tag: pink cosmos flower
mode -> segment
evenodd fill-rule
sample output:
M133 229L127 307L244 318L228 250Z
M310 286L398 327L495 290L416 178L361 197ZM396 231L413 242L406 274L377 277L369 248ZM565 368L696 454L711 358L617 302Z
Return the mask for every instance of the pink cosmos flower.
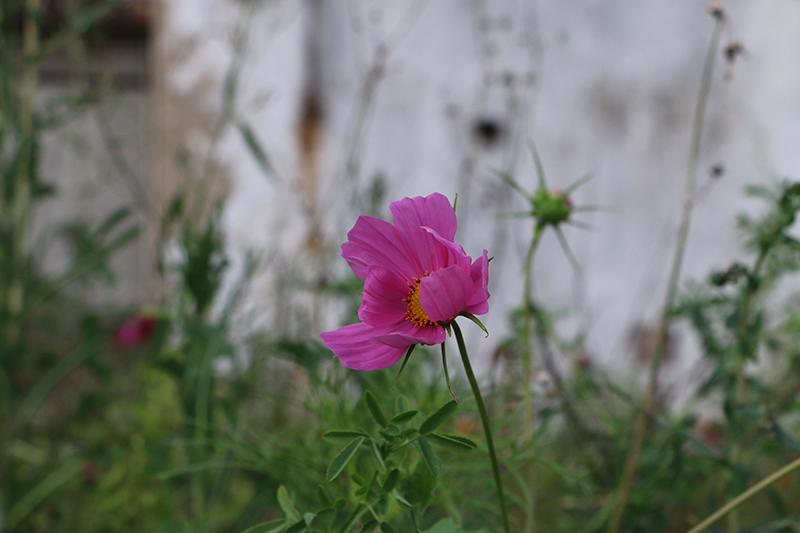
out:
M389 367L398 361L412 344L434 345L444 342L446 335L443 327L462 312L478 315L488 312L488 255L486 250L473 262L460 245L453 242L457 227L455 212L445 196L435 193L426 197L405 198L389 205L395 224L369 216L360 216L342 247L342 254L355 274L365 282L359 316L362 322L320 335L324 342L347 367L358 370L374 370Z
M138 314L126 320L118 327L114 333L114 341L117 346L124 347L132 347L141 346L148 343L152 337L156 327L156 320L154 317Z

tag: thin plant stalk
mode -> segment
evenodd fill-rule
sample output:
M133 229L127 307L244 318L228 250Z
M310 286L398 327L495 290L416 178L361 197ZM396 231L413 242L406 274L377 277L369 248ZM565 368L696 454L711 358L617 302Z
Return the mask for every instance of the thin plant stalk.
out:
M530 385L532 374L532 364L531 335L530 326L532 318L531 313L531 300L533 267L536 251L542 235L542 225L536 224L531 243L528 249L525 262L523 304L523 350L522 354L524 407L523 412L523 439L527 441L533 434L533 425L532 391Z
M532 368L531 330L531 311L532 303L531 299L533 268L536 251L542 235L543 225L536 223L533 235L526 257L524 269L523 318L523 347L522 356L523 378L523 442L527 442L533 435L534 422L533 397L531 386ZM526 508L525 533L531 533L534 529L535 479L534 469L535 464L529 464L526 469L526 476L528 484L526 492L527 510Z
M627 455L613 515L607 533L618 533L634 479L647 427L648 415L652 409L658 386L658 378L667 343L669 325L670 325L689 233L694 205L700 147L706 108L718 48L725 20L720 16L716 16L713 34L708 47L701 78L701 83L694 114L692 132L686 171L685 193L679 229L664 304L649 372L648 386L643 401L641 410L635 422L630 447Z
M23 26L23 58L25 65L22 74L19 115L20 127L20 168L15 177L13 200L10 212L14 234L11 249L12 274L7 291L5 304L9 313L10 320L8 325L7 340L13 345L17 340L21 332L18 320L24 305L24 286L26 243L28 238L31 188L30 184L34 170L34 127L33 118L38 78L38 67L36 60L39 50L39 32L37 20L40 8L39 0L25 0L25 16Z
M686 533L699 533L705 530L727 514L737 510L740 505L764 489L783 477L800 468L800 457L754 485L729 502Z
M478 409L484 431L490 458L494 480L496 485L504 529L505 533L510 533L508 516L500 473L487 411L474 373L469 360L468 354L461 330L457 323L454 320L451 324L455 334L462 360Z

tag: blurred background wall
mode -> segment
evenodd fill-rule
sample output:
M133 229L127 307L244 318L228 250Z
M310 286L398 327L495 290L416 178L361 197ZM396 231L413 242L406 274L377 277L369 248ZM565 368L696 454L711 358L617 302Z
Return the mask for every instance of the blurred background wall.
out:
M251 253L260 259L242 313L247 328L264 327L299 336L313 336L342 323L342 304L322 291L347 273L346 264L335 255L358 214L370 212L387 218L389 201L438 191L458 200L459 241L473 257L486 248L491 256L490 340L474 344L484 366L505 334L510 310L521 305L522 264L533 226L529 219L502 219L501 214L526 209L523 199L493 173L504 170L532 192L537 180L527 142L534 141L542 158L549 187L562 189L589 173L592 179L573 194L574 204L605 206L607 211L575 214L588 228L567 227L564 233L581 271L574 270L553 234L546 235L538 254L534 288L537 301L559 317L557 328L565 338L581 338L591 359L623 369L644 356L662 304L682 201L691 129L703 62L714 24L705 1L489 0L165 0L147 4L148 36L138 60L116 55L112 67L147 72L146 89L131 90L113 111L114 129L126 137L149 201L162 209L172 191L191 182L182 176L181 161L210 157L224 197L224 224L233 265L227 283L233 287ZM713 77L700 156L696 210L684 268L684 278L699 278L743 255L734 222L737 212L758 210L758 204L743 197L743 186L797 176L800 165L800 4L795 0L732 0L724 3L727 23ZM147 301L159 290L135 274L137 259L151 261L156 252L143 247L127 260L118 294L124 301ZM672 380L685 380L693 372L693 340L678 328L673 333L673 350L683 355L671 368ZM57 146L47 163L78 180L84 159L60 153L69 131L49 141Z

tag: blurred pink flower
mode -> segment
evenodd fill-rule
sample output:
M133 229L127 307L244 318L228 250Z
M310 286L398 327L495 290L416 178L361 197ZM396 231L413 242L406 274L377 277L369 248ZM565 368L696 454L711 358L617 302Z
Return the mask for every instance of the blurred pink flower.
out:
M156 325L156 318L149 316L137 314L123 322L116 330L114 334L114 342L117 346L126 347L134 347L143 345L149 342L153 335Z
M324 342L347 367L358 370L372 370L386 368L401 359L411 344L435 345L444 342L446 335L443 326L463 312L478 315L488 312L488 255L486 249L475 262L453 241L457 228L455 212L445 196L435 193L426 197L405 198L389 205L395 224L369 216L360 216L342 247L342 254L355 274L365 282L359 316L362 321L321 335Z

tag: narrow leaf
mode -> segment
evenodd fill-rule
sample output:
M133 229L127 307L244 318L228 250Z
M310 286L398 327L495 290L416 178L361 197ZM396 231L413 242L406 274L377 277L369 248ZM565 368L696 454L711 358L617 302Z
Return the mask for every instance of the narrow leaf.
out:
M417 345L412 343L409 347L406 353L393 385L392 390L394 390L400 377L403 372L411 354Z
M421 452L426 464L434 476L438 475L439 467L439 460L425 437L420 437L417 442L419 442Z
M294 506L291 496L285 486L281 485L278 489L277 494L277 498L279 505L284 513L286 514L286 519L291 522L295 522L300 519L300 514Z
M421 435L426 435L432 432L453 415L457 408L458 403L454 401L450 401L442 407L436 412L423 422L419 430Z
M284 529L284 533L298 533L307 532L306 524L305 520L301 520L295 523L285 530Z
M253 157L256 161L265 177L269 179L274 179L277 177L272 166L269 161L267 155L258 141L255 134L247 123L241 122L238 125L239 130L245 142Z
M387 523L384 522L380 524L380 529L382 533L396 533L398 532Z
M359 533L372 533L378 524L377 520L373 519L366 523L364 525L360 531Z
M379 405L375 397L369 389L365 394L365 401L373 417L377 423L381 426L385 428L388 426L388 422Z
M454 401L458 404L458 400L452 390L451 383L447 366L446 347L446 343L442 341L441 346L441 350L442 362L447 386L450 393Z
M403 505L410 508L414 506L396 490L394 490L391 494L394 499Z
M532 156L534 160L538 181L538 188L546 190L547 189L544 169L540 157L533 140L529 140L529 148Z
M368 436L366 433L354 431L347 431L333 430L327 432L323 434L323 439L330 442L334 443L339 442L349 442L356 438L360 436L367 438Z
M470 313L465 312L461 312L459 316L464 316L480 327L484 332L488 339L489 334L488 330L477 317Z
M477 444L469 439L460 436L437 434L433 433L428 436L433 443L450 450L461 453L470 451L477 448Z
M491 169L491 172L495 174L510 186L518 192L525 198L529 197L528 193L523 189L519 183L517 183L509 173L502 171L498 169Z
M418 414L419 410L410 410L401 413L391 418L391 422L397 424L402 424L407 422L414 418Z
M415 428L409 428L401 433L398 437L398 438L403 439L409 439L418 434L418 430Z
M317 487L317 496L320 503L324 508L331 507L333 504L326 490L325 490L321 485Z
M359 446L363 443L365 439L363 436L359 436L348 444L332 461L329 466L326 477L328 481L333 481L342 471L353 457Z
M285 519L272 520L272 521L256 525L249 528L242 533L278 533L284 528L286 521Z
M387 471L384 460L376 442L374 440L370 440L371 444L371 448L373 452L373 454L376 459L377 465L379 470L381 474L386 474Z
M382 486L383 491L387 493L391 493L396 486L400 476L400 472L399 469L395 468L388 474Z

